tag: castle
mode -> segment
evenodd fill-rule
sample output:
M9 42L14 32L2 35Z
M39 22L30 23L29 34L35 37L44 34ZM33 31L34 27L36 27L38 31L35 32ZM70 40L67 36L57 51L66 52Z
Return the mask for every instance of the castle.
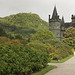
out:
M75 27L75 16L73 14L72 16L71 20L72 18L72 22L66 23L64 22L64 18L62 16L62 19L60 19L58 14L57 11L56 7L55 5L53 12L52 17L51 19L49 14L49 30L52 31L55 36L57 40L61 41L63 39L64 33L66 29L66 28L71 27Z

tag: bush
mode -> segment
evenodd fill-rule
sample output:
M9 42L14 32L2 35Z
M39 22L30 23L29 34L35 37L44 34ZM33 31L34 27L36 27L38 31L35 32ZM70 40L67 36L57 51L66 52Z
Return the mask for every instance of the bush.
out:
M46 52L48 54L52 53L56 50L53 46L49 44L45 44L38 42L34 42L36 41L32 42L31 42L26 45L28 47L33 49L37 51L44 52Z
M51 52L51 48L45 44L39 43L31 42L27 44L26 47L30 48L35 51L41 53L45 54L43 55L47 54L49 56L49 55ZM48 59L46 59L45 62L48 62ZM40 61L43 63L44 63L44 61ZM48 56L49 60L50 62L50 59ZM42 59L43 59L43 58L42 57Z
M11 44L7 46L6 44L6 46L1 44L0 45L0 75L7 75L5 74L10 75L27 75L28 73L28 75L33 72L36 71L40 70L41 69L47 65L48 61L48 57L49 57L47 53L45 52L40 52L35 50L31 48L26 47L26 49L24 46L20 45L14 45L12 44L11 46Z
M10 41L10 39L6 37L2 36L0 38L0 43L6 44L4 43Z
M17 44L21 44L21 40L17 39L12 39L12 40L6 37L0 37L0 44L9 45L7 44L12 44L16 45Z
M21 44L25 46L28 42L28 40L26 39L21 40L19 39L11 39L7 37L2 37L4 36L0 37L0 44L4 43L2 44L6 45L11 44L18 45L16 44Z
M60 41L56 40L46 40L42 42L45 44L51 44L47 46L51 47L52 44L52 47L53 45L52 50L54 52L50 53L50 57L51 57L56 60L65 58L66 57L72 54L71 48L72 50L72 48L64 43Z

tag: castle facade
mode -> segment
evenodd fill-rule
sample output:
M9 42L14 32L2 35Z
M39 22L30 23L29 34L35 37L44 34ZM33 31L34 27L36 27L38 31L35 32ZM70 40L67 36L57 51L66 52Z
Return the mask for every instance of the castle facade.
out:
M67 29L65 28L74 27L75 27L75 16L73 14L72 16L71 20L72 18L72 22L65 23L64 20L63 16L62 19L60 19L58 14L57 11L56 7L55 5L53 12L52 17L51 19L49 14L49 30L52 31L55 36L57 40L61 41L63 39L65 30Z

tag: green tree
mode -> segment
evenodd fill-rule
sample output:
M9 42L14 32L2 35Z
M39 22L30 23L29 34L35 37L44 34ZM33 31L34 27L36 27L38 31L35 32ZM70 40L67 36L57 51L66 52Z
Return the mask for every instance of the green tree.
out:
M67 29L64 34L64 40L63 41L70 46L74 48L75 48L75 28L73 27L71 27Z
M19 34L23 36L24 38L26 35L30 36L30 35L35 33L39 30L48 30L49 28L48 22L45 21L40 18L37 14L27 13L17 13L19 14L12 15L2 18L0 18L0 27L4 29L7 33L11 33L10 32L13 34Z
M6 32L1 28L0 29L0 36L6 36Z
M20 35L18 34L15 34L15 39L22 39L24 38Z
M64 34L64 37L67 38L71 37L75 37L75 28L74 27L70 27L68 28L67 28Z
M41 30L37 32L33 35L32 36L30 40L32 41L37 40L41 41L51 39L55 39L55 37L51 31L47 30Z

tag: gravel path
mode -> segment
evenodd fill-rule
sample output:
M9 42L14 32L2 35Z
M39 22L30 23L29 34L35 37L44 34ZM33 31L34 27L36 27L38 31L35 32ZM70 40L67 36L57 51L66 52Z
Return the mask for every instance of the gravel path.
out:
M56 63L52 64L54 63L49 63L49 65L56 65L58 67L54 69L45 74L46 75L75 75L75 56L73 57L67 61L63 63Z

